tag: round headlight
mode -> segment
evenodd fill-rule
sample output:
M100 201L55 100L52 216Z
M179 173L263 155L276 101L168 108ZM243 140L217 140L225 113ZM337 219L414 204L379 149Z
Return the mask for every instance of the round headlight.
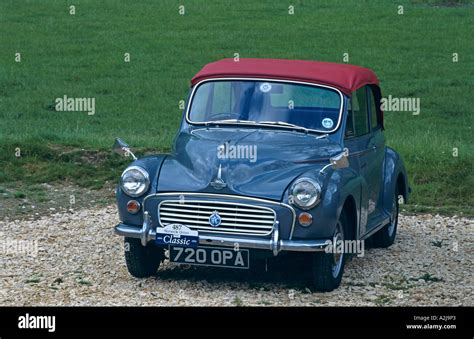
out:
M290 190L290 202L301 208L306 210L310 209L318 204L320 200L321 191L321 187L319 183L312 179L308 178L300 178L293 184Z
M150 183L149 178L148 172L142 168L137 166L131 166L124 171L121 177L121 187L124 192L128 195L132 197L137 197L145 193L148 189Z

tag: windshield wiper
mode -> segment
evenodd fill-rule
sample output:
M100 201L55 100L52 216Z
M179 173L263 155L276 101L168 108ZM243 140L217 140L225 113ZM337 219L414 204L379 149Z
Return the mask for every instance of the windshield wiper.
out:
M302 130L306 133L308 133L308 129L304 127L297 125L281 121L258 121L259 124L278 125L290 127L297 129Z
M253 121L246 120L234 119L225 119L223 120L218 120L210 121L206 122L206 126L208 124L228 123L250 123L254 124L257 122Z

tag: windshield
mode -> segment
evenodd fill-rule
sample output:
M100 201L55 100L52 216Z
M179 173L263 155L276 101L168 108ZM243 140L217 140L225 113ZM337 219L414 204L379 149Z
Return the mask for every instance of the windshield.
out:
M193 94L190 108L188 112L188 120L192 123L232 123L273 125L283 127L302 128L323 133L329 133L337 130L340 119L342 101L342 97L340 93L330 88L285 82L271 81L241 80L220 80L205 82L198 87Z

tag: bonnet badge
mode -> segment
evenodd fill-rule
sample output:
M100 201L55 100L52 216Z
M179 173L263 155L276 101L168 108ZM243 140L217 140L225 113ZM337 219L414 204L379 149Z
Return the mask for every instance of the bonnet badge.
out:
M226 187L227 185L222 178L222 169L220 164L219 166L218 173L216 178L210 183L213 188L217 190L220 190Z

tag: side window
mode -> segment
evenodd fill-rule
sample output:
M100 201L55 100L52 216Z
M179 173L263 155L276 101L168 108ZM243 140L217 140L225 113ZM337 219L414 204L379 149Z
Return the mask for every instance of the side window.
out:
M368 105L367 101L366 88L362 87L353 93L351 101L352 101L350 109L352 113L352 118L354 122L354 136L360 136L369 133L368 118Z
M354 123L352 107L352 100L348 100L348 112L346 125L345 138L350 138L355 136Z
M374 93L370 87L368 87L368 94L370 102L370 113L371 129L373 130L377 128L378 126L378 122L377 118L378 112L376 105L376 99Z

